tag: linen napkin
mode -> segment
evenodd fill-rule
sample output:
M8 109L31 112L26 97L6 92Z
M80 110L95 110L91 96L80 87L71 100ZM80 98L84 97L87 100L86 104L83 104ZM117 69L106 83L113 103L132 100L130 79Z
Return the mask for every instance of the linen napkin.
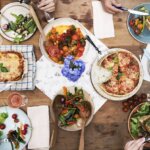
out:
M28 107L27 109L28 117L30 118L33 130L32 129L32 134L31 139L28 145L28 149L32 149L39 150L39 149L46 150L49 148L50 130L49 114L49 110L48 106L37 106L33 107Z
M105 11L102 6L102 3L100 1L96 0L94 0L93 2L92 0L93 12L93 18L94 32L95 36L99 39L114 37L115 35L114 30L113 15L106 12Z
M43 55L37 62L37 66L36 83L36 87L40 89L44 93L51 99L53 100L54 98L62 88L64 86L68 87L73 86L77 86L82 88L87 92L89 93L93 101L95 109L95 114L101 106L106 102L106 99L100 96L95 90L92 85L90 77L90 73L92 65L94 61L98 56L98 54L91 44L90 43L89 49L83 57L82 59L85 63L86 68L84 72L80 78L77 82L72 82L70 81L61 74L61 70L62 66L56 64L49 61ZM86 32L98 47L103 51L104 51L108 48L101 42L91 33L84 27L83 27Z
M145 80L150 82L150 44L148 44L146 48L144 50L144 54L141 61L143 67L144 75L144 80Z
M10 90L14 91L13 90L17 91L28 90L34 90L35 86L34 80L35 76L36 68L36 61L34 51L33 45L0 45L0 51L14 51L21 52L23 55L25 59L26 61L27 59L27 74L24 75L23 79L16 82L11 82L3 83L5 82L0 82L0 92L6 90Z

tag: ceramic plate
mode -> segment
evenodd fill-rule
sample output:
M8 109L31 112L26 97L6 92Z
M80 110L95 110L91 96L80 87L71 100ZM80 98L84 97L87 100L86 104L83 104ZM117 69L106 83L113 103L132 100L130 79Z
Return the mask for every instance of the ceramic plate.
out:
M93 102L89 93L87 93L83 88L83 90L85 98L86 101L87 99L88 103L89 101L92 107L91 115L87 121L86 126L89 125L90 122L92 121L94 113L94 106ZM62 127L58 125L59 127L60 128L67 131L76 131L81 130L81 127L77 126L77 124L74 125L66 127ZM74 87L67 87L68 90L72 93L74 93L74 88L76 87L72 86ZM62 96L63 94L63 89L59 91L57 95L61 94ZM52 111L53 109L51 109L52 112L50 113L53 113L54 116L54 112ZM78 87L79 89L81 88L79 87ZM53 108L53 103L52 106Z
M78 22L79 21L74 20L70 18L60 18L55 20L49 21L51 22L47 24L43 30L44 30L45 35L49 34L48 33L52 28L53 27L61 25L73 25L81 29L82 34L85 36L86 34L85 30L83 28ZM57 63L52 60L51 59L47 53L44 47L42 37L40 37L39 41L39 45L42 53L49 61L59 65L61 65ZM81 58L82 59L86 54L88 50L89 46L89 43L86 39L86 42L85 49L83 54L79 59Z
M107 54L100 58L98 57L93 64L91 72L91 77L92 83L97 92L104 97L110 100L119 101L127 99L135 94L140 88L142 84L143 80L143 70L140 62L134 54L126 50L119 48L113 48L115 49L110 49ZM98 77L98 73L99 74L97 70L98 66L98 64L100 64L105 58L114 53L119 52L119 51L122 52L130 53L134 59L138 62L140 70L140 75L138 84L134 89L133 91L125 95L114 95L110 93L109 93L102 89L97 81Z
M144 43L150 43L150 31L145 27L144 31L139 35L136 35L133 30L129 25L130 18L131 19L134 15L134 17L138 17L138 15L129 14L127 21L127 26L130 34L138 41ZM132 9L136 10L140 9L139 8L143 6L148 10L150 11L150 3L146 3L139 5Z
M19 127L20 123L24 124L28 124L29 126L28 131L26 136L25 134L25 139L26 143L24 144L20 143L20 148L17 150L22 150L28 143L30 139L32 131L31 130L31 123L29 119L25 113L25 112L20 109L17 109L11 108L7 106L6 107L4 106L5 107L0 107L0 113L4 113L2 112L8 113L9 116L8 117L5 121L4 123L6 126L7 127L3 130L1 131L3 131L3 135L2 138L6 138L7 134L10 130L14 130L18 128L16 127ZM0 144L0 150L11 150L11 146L9 142L7 143ZM21 121L18 123L14 123L14 120L12 118L12 114L14 114L14 113L18 115L18 119Z
M26 4L22 3L22 4L18 2L12 2L14 3L9 3L9 4L4 6L1 10L1 12L5 17L9 19L9 21L15 21L15 19L11 14L11 13L18 14L16 15L21 14L25 16L28 14L29 14L29 6ZM2 17L0 19L1 19L0 24L0 34L6 39L10 41L14 41L14 39L16 35L14 31L6 32L3 31L2 27L3 25L8 23L7 20ZM35 32L33 33L32 33L25 37L26 38L22 41L24 41L30 38ZM34 30L36 31L36 29Z

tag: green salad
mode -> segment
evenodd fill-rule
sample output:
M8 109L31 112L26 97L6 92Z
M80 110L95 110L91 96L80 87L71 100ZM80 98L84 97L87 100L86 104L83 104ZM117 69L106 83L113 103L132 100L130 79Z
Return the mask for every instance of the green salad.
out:
M130 127L131 135L135 138L137 138L145 136L149 133L150 133L150 103L148 102L146 102L141 105L139 107L131 116L130 121Z
M3 28L4 32L8 32L13 31L15 32L15 35L14 42L18 43L22 41L30 34L34 33L36 29L36 25L32 17L29 15L23 16L25 15L20 14L18 15L13 13L11 14L15 19L15 21L11 21L7 23L9 24L5 24L2 26L2 30Z

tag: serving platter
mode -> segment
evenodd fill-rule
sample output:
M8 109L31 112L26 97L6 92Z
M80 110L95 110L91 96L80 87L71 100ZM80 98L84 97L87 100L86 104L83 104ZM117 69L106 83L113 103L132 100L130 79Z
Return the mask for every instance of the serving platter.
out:
M97 92L104 97L110 100L119 101L127 99L133 96L140 88L142 84L143 80L143 70L140 62L134 54L127 50L119 48L115 48L113 49L108 50L108 53L101 57L102 56L98 57L97 58L93 64L91 72L91 80L94 87ZM100 86L98 81L96 80L99 78L98 71L97 72L98 67L103 61L106 58L110 55L115 53L119 53L117 52L124 52L130 54L137 62L139 66L139 71L140 75L139 77L139 81L137 85L134 89L134 90L129 93L128 93L124 95L117 95L109 93L102 88Z
M13 108L6 106L2 106L4 107L0 107L0 113L8 113L8 117L5 121L4 124L5 122L6 128L4 130L0 130L3 131L3 136L0 138L2 139L6 138L9 131L12 130L17 130L17 127L20 127L21 124L28 124L29 126L27 133L25 136L25 144L20 143L20 146L18 150L22 150L28 143L31 137L32 132L32 128L30 127L32 127L31 123L29 119L25 113L25 112L20 109ZM4 143L0 144L0 149L5 150L10 150L11 148L11 146L9 142ZM18 123L14 123L14 119L13 121L12 116L13 114L17 114L19 121ZM15 148L14 146L14 150L16 150Z
M150 43L150 29L149 31L146 27L140 35L135 34L132 28L130 27L129 23L132 17L134 16L135 17L139 17L139 15L137 15L129 14L127 20L127 27L129 32L133 38L140 42L145 43L145 44ZM139 8L144 7L148 10L149 10L150 13L150 3L143 3L133 8L135 10L139 10Z
M43 28L45 34L46 36L53 27L54 27L66 25L70 26L68 25L73 25L77 28L80 28L81 31L84 37L85 35L86 37L86 33L82 26L78 23L79 22L75 20L70 18L58 18L60 19L53 20L48 23L44 28L44 30ZM45 51L43 40L41 36L40 37L39 42L39 46L42 53L48 60L49 62L54 63L60 65L62 64L59 64L53 61L49 56L46 50ZM82 56L80 57L81 59L84 58L84 57L86 54L89 48L90 43L86 40L85 48Z
M90 102L91 106L91 113L86 123L86 126L90 124L89 123L92 121L94 114L94 106L93 102L89 93L88 93L83 89L79 87L76 87L83 90L84 96L84 100ZM64 127L59 125L59 124L58 122L58 127L64 130L69 131L76 131L81 130L82 126L83 125L79 126L76 124L69 126L64 126ZM70 86L72 87L66 87L69 92L74 93L75 86ZM54 116L56 115L53 108L54 106L53 107L54 103L54 100L52 104L51 108L52 106L51 112L53 115ZM56 95L56 96L59 95L63 95L63 89L61 89ZM82 120L80 123L82 124Z
M1 9L1 13L4 15L2 16L0 16L1 21L0 22L0 34L6 39L13 42L16 36L16 33L13 31L5 32L2 28L2 26L8 23L8 20L7 19L9 19L9 21L15 21L15 17L12 16L12 13L17 14L17 15L22 14L24 16L25 16L29 15L30 11L29 13L29 6L27 4L18 2L12 2L14 3L10 3L6 5ZM28 39L35 33L36 29L36 27L34 32L27 35L22 41L24 41ZM3 16L4 16L7 18L6 20Z

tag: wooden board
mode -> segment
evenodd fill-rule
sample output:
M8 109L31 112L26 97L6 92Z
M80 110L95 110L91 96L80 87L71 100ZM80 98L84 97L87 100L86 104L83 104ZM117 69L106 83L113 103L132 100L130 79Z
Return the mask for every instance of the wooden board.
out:
M104 105L96 114L92 122L85 130L85 150L123 150L124 144L131 139L127 129L127 120L129 113L122 112L122 106L121 102L107 101ZM142 50L146 45L140 43L133 39L128 32L126 26L127 13L123 13L114 16L115 31L116 35L115 38L113 38L102 40L105 44L111 48L118 47L124 48L129 50L133 52L137 57L144 52ZM76 19L78 19L84 23L86 23L87 28L91 30L92 19L91 14L87 14L91 9L91 5L90 0L73 0L71 4L69 0L57 0L59 1L57 5L56 16L59 17L67 17L71 16ZM80 132L67 132L60 129L58 132L57 142L54 150L77 150L78 148ZM42 92L37 89L33 91L22 91L21 93L25 94L29 99L28 107L32 106L43 105L50 105L50 101L48 97L43 94ZM38 45L39 33L38 30L35 35L30 39L20 44L34 44L35 52L37 60L41 57L41 53ZM149 0L129 0L127 1L121 0L122 4L127 7L131 8L143 2L149 2ZM0 93L0 105L4 105L4 101L6 104L8 95L12 92L9 91ZM144 81L139 93L150 92L150 83L145 81ZM8 3L13 2L10 0L0 0L1 7ZM6 40L3 40L3 44L13 44ZM44 19L38 17L43 20L41 20L43 27L45 24ZM26 107L22 108L26 111Z

